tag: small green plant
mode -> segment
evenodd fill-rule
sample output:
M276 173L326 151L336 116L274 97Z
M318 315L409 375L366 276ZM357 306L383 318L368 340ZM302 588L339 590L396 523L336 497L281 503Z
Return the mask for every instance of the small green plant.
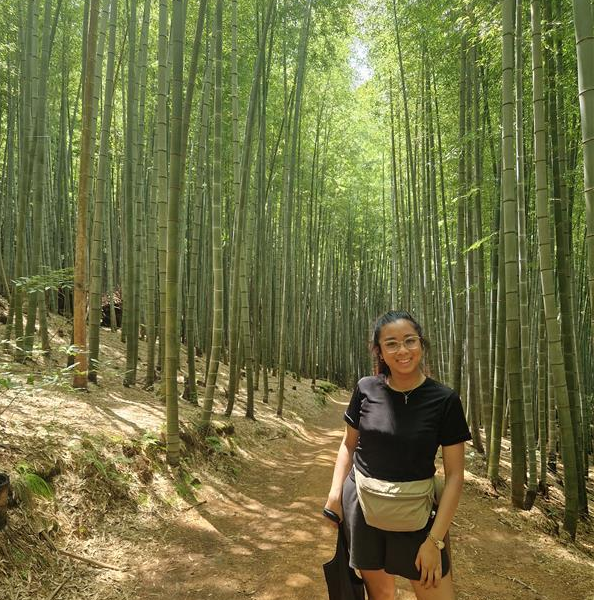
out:
M163 463L165 452L165 443L163 438L158 431L145 431L138 440L133 442L138 444L139 451L145 455L153 464L157 468Z
M183 477L185 484L195 489L200 489L201 485L201 482L195 474L191 472L185 470Z
M205 438L205 441L210 450L215 452L220 453L224 451L224 446L222 440L217 436L209 436Z
M201 487L201 483L197 476L193 472L185 469L185 467L181 466L177 472L174 487L177 493L180 497L188 502L195 503L196 499L195 492Z
M49 500L54 497L54 492L51 486L44 479L34 472L31 466L26 463L18 463L15 469L18 475L12 484L13 492L18 501L26 505L31 505L33 498L37 496Z
M97 449L90 437L83 439L82 445L83 451L81 455L81 461L84 466L84 473L86 477L98 477L105 482L111 482L117 484L124 484L129 478L128 474L117 469L118 464L126 465L130 462L127 456L117 455L112 458L104 455Z
M11 379L5 373L1 373L0 376L0 388L7 389L11 389L14 385Z
M108 467L102 460L93 448L85 451L82 456L84 462L88 465L94 468L96 472L100 474L103 478L108 479L114 479Z
M150 448L159 448L164 447L163 442L160 437L156 432L152 431L145 431L140 438L140 443L143 450Z

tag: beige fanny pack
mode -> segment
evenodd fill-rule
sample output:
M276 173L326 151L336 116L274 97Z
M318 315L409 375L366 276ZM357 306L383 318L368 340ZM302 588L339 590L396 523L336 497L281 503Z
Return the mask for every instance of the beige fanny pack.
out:
M416 531L421 529L426 525L434 502L436 498L436 493L434 477L422 480L403 482L393 482L381 480L365 476L355 468L355 480L358 499L366 522L370 526L389 531Z

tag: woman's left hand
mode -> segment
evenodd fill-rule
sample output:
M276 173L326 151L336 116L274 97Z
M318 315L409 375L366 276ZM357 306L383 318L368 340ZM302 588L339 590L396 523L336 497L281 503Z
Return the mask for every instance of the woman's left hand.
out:
M441 552L430 539L426 539L419 548L415 562L415 566L421 573L420 584L427 589L432 586L437 587L442 579Z

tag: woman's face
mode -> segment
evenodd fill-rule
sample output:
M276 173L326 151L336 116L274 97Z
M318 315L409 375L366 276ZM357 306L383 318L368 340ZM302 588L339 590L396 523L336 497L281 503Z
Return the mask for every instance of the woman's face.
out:
M420 365L423 355L423 350L421 341L416 330L411 322L405 319L400 319L394 322L391 322L383 326L380 332L379 340L380 346L380 355L389 369L393 377L404 376L409 376L420 371Z

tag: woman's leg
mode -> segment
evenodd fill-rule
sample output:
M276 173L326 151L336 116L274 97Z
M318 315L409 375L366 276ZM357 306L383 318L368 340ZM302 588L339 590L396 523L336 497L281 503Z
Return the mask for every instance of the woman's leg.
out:
M388 573L383 570L361 570L361 574L370 600L395 600L395 576Z
M442 578L437 588L432 586L427 589L421 585L419 581L411 580L411 583L418 600L455 600L452 578L450 572Z

